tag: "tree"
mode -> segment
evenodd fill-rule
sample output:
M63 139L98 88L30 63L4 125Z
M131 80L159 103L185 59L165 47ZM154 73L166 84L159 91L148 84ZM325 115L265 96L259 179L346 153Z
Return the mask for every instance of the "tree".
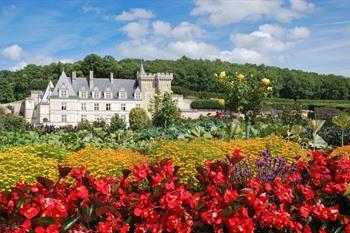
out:
M142 108L133 108L130 112L129 116L129 120L130 128L134 130L138 130L146 127L150 124L150 120L148 116L146 111Z
M0 103L6 103L15 101L14 93L10 83L5 80L1 79L0 80Z
M155 94L154 105L154 111L152 115L153 123L156 126L164 127L166 128L179 121L181 117L181 114L179 109L175 101L173 101L172 97L171 92L166 92L162 95Z
M118 114L115 114L111 119L110 125L109 129L112 131L121 130L119 129L124 129L126 128L126 124L124 120L120 118Z

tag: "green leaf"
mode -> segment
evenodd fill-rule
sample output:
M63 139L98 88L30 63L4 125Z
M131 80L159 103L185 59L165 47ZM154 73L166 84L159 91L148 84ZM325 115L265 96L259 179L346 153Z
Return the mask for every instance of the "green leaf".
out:
M350 194L350 183L349 183L345 192L343 195L344 196L346 196Z
M80 216L79 216L75 218L68 218L65 222L62 227L62 232L64 232L68 230L79 220Z
M322 128L325 123L325 120L310 120L309 122L309 126L315 135L321 128Z

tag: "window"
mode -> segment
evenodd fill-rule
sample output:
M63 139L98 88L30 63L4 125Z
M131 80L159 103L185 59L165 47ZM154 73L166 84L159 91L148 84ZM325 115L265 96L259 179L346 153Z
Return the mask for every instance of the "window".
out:
M105 99L111 99L112 97L111 92L105 92Z
M139 91L136 91L135 94L134 98L135 96L135 99L141 99L141 96Z
M68 95L67 90L63 89L61 89L60 92L62 98L67 98Z
M100 119L99 115L95 115L94 117L94 121L100 121Z
M111 104L110 103L106 103L106 111L110 111L111 109Z
M81 98L87 98L87 92L85 91L81 91L80 94Z
M121 104L121 111L126 111L126 104Z
M67 110L67 103L66 102L62 102L61 105L61 110Z
M81 110L85 111L87 108L87 104L85 103L81 103Z
M98 91L94 91L93 94L93 98L95 99L99 99L100 97L100 92Z
M94 103L94 108L95 112L97 110L99 110L99 103Z
M141 104L136 104L137 109L138 108L141 108Z
M87 120L87 116L84 114L82 115L81 116L81 121L86 120Z
M67 122L67 115L61 115L61 122L65 122L63 123Z
M127 99L127 96L125 90L122 88L119 92L119 99Z

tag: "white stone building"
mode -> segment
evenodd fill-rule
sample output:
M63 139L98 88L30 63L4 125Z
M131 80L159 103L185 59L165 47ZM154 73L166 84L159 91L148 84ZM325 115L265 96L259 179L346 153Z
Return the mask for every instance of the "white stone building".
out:
M30 96L25 99L25 117L33 126L50 125L58 127L69 125L76 126L81 120L86 119L92 122L103 119L109 122L113 115L117 114L128 123L130 110L136 107L144 108L146 111L150 101L156 92L162 93L167 90L171 90L171 82L173 79L173 73L145 73L142 63L135 80L121 79L113 79L113 73L110 74L110 78L94 78L93 71L90 71L89 78L81 77L76 77L76 72L72 72L72 77L68 77L63 71L56 85L50 81L45 91L31 91Z

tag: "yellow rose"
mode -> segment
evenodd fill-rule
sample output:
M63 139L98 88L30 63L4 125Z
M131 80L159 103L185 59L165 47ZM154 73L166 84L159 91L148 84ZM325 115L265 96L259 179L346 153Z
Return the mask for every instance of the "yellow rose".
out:
M225 104L225 100L223 99L218 99L217 102L222 106L226 105Z
M272 92L272 90L273 90L271 86L269 86L268 88L267 86L267 91Z
M243 81L245 78L243 74L239 74L237 77L239 81Z
M213 75L216 77L218 77L218 74L216 73Z
M224 71L220 72L219 77L221 78L225 78L226 77L226 73L227 72Z
M260 81L266 86L268 86L270 84L270 80L266 78L264 78Z

